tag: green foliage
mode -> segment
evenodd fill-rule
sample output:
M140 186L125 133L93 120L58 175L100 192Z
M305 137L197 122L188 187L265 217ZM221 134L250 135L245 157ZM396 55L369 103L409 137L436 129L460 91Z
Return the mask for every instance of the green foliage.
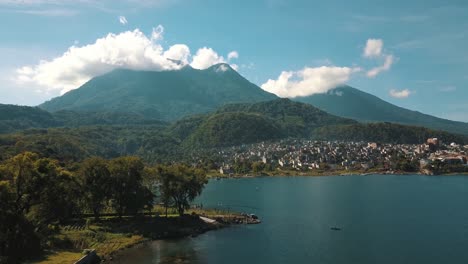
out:
M293 137L307 137L314 128L330 125L343 124L352 124L357 123L356 121L331 115L311 105L302 103L294 102L288 99L278 99L272 101L249 104L235 104L227 105L219 109L216 113L236 112L255 113L266 117L275 121L279 125L286 136Z
M268 140L278 139L284 136L283 132L277 124L272 120L258 114L253 114L238 112L227 113L215 114L209 117L189 136L185 143L186 145L199 148L214 147L221 147L246 144Z
M152 196L150 191L142 185L144 169L144 165L141 159L134 157L120 157L110 161L109 166L110 175L111 201L112 206L119 216L120 217L124 214L135 214L146 206L152 206Z
M110 208L120 216L127 215L133 215L145 209L151 210L154 206L153 201L156 193L164 193L164 197L169 197L177 207L181 215L193 199L200 194L206 181L204 171L182 165L154 168L145 166L142 160L136 157L121 157L110 160L93 157L73 166L73 172L64 169L57 160L42 158L37 154L29 152L24 152L0 163L0 242L0 263L16 263L40 254L42 249L56 245L70 245L70 240L63 241L58 238L60 231L59 224L81 217L83 212L93 211L94 216L99 217L104 208L109 212ZM91 219L81 219L81 223L86 222L86 234L76 241L85 242L86 238L92 237L93 241L101 242L108 239L107 235L95 231ZM164 186L168 188L159 190L158 186ZM162 178L168 185L160 183ZM164 177L159 175L164 170ZM29 254L24 254L25 249Z
M1 199L0 212L0 263L20 263L28 257L33 257L38 255L41 251L40 239L34 230L34 227L31 222L26 219L22 214L15 212L14 208L9 207L13 201L9 200L6 200L4 196L8 191L3 188L0 182L0 195Z
M388 123L368 123L366 124L343 125L335 126L328 126L316 129L312 132L312 137L319 140L330 140L353 141L372 141L384 143L409 144L420 144L424 142L429 138L436 137L441 139L446 142L456 142L460 144L464 144L468 143L468 140L466 136L453 134L443 131L437 131L421 127L417 127Z
M163 126L166 124L150 117L145 117L141 114L124 112L84 112L62 111L51 113L36 107L9 105L0 104L0 134L10 133L23 130L37 128L35 129L58 127L77 127L97 125L142 125Z
M157 168L158 177L159 177L161 197L164 204L173 203L176 207L180 216L183 216L185 210L189 208L189 203L195 199L199 195L200 195L207 181L205 172L199 169L195 169L184 165L179 164L168 167L161 166Z
M184 146L193 149L215 147L222 147L245 144L291 137L299 138L308 137L313 129L326 125L343 124L352 124L356 123L355 121L330 115L310 105L294 102L288 99L279 99L271 101L248 104L233 104L222 107L215 113L210 115L198 116L183 119L170 126L168 130L176 136L185 141Z
M40 158L35 154L27 152L14 157L0 165L0 194L1 198L0 209L0 249L1 253L0 260L5 259L5 263L15 263L27 256L29 257L37 255L40 251L43 238L49 234L50 223L63 220L69 217L75 207L77 194L77 189L72 177L65 171L58 166L57 162L46 158ZM29 252L26 256L23 252Z
M105 158L111 158L128 155L137 155L143 158L147 161L156 162L161 162L161 159L176 157L178 154L178 140L167 134L165 134L160 126L128 126L124 127L116 126L94 126L96 127L66 128L56 128L44 130L31 130L20 133L0 136L0 161L7 159L25 151L29 151L37 153L41 156L55 159L67 164L74 162L79 162L85 159L93 156L97 156Z
M111 183L110 172L108 166L108 162L102 158L94 157L84 160L81 165L79 174L82 186L82 190L86 207L92 211L96 219L98 219L106 201L110 198L111 194Z

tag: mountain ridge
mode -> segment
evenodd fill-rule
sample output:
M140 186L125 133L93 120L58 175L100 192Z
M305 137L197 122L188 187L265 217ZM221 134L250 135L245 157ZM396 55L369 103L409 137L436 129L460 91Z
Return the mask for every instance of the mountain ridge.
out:
M223 63L214 65L204 70L199 70L186 66L180 70L174 71L137 71L125 69L117 69L92 79L79 88L44 103L38 107L53 112L61 110L90 111L116 111L124 109L128 112L132 112L157 119L171 121L190 114L205 113L214 110L221 105L229 103L266 101L278 98L277 96L264 91L244 78L227 64Z
M419 112L394 105L374 95L370 94L349 86L343 86L331 90L324 94L316 94L311 96L294 98L295 101L311 104L327 112L335 115L354 119L363 122L389 122L407 125L422 126L433 129L447 131L453 133L468 135L468 123L440 118Z

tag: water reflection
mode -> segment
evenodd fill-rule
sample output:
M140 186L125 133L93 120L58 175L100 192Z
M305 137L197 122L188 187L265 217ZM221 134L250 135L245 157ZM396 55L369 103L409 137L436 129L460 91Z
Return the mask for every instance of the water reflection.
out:
M194 264L203 263L200 258L200 255L195 244L192 239L182 239L180 240L158 241L154 241L138 247L127 250L123 255L116 258L113 263L147 263L149 259L153 264L170 264L174 263L179 264Z

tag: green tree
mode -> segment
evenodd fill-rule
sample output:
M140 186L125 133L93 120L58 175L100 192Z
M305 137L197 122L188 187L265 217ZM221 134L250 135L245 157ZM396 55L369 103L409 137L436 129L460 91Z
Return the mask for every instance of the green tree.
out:
M186 209L188 209L191 202L199 195L200 195L207 181L205 172L203 170L189 167L185 165L178 164L167 167L159 167L158 172L160 180L160 187L161 197L164 203L172 202L176 206L179 216L183 216Z
M108 162L102 158L94 157L86 160L82 162L79 174L80 175L85 204L93 213L96 220L98 220L101 212L104 206L106 201L110 198L111 192L111 180L110 176L111 174L108 167Z
M120 157L110 161L109 168L111 177L110 178L110 184L112 192L111 195L112 206L120 217L125 213L135 214L146 206L152 204L153 197L148 189L142 184L143 182L144 164L140 158L132 157Z
M28 216L36 222L46 227L50 223L57 221L64 221L70 218L73 214L79 210L78 205L78 199L81 195L80 185L77 179L71 173L59 166L58 161L46 158L36 160L35 164L35 168L40 184L36 188L37 196L38 198L35 203L31 208Z
M39 176L35 168L35 163L38 159L37 155L30 152L26 152L9 159L0 166L0 175L2 175L3 180L9 181L12 188L14 199L15 211L19 213L27 213L35 200L38 200L39 192L38 193L40 182Z
M256 173L262 172L265 168L265 164L262 162L253 162L251 166L252 166L252 170L255 174Z
M16 211L14 191L7 181L0 181L0 259L0 263L19 263L24 260L26 256L30 257L38 255L41 249L39 237L37 235L34 231L34 226L21 214Z

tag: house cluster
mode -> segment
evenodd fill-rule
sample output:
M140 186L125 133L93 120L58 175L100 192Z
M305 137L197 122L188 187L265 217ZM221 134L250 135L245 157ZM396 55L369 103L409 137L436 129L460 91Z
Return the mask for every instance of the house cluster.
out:
M216 155L224 162L220 167L220 173L225 174L233 173L232 165L241 162L260 162L278 168L301 170L329 169L340 170L362 169L366 170L378 166L384 169L391 169L392 163L403 159L409 162L430 164L437 159L450 164L462 164L467 166L467 158L468 146L464 146L453 143L447 145L436 139L428 139L425 143L412 145L404 144L381 144L374 142L352 142L293 140L284 140L277 142L266 142L229 148L221 150Z

